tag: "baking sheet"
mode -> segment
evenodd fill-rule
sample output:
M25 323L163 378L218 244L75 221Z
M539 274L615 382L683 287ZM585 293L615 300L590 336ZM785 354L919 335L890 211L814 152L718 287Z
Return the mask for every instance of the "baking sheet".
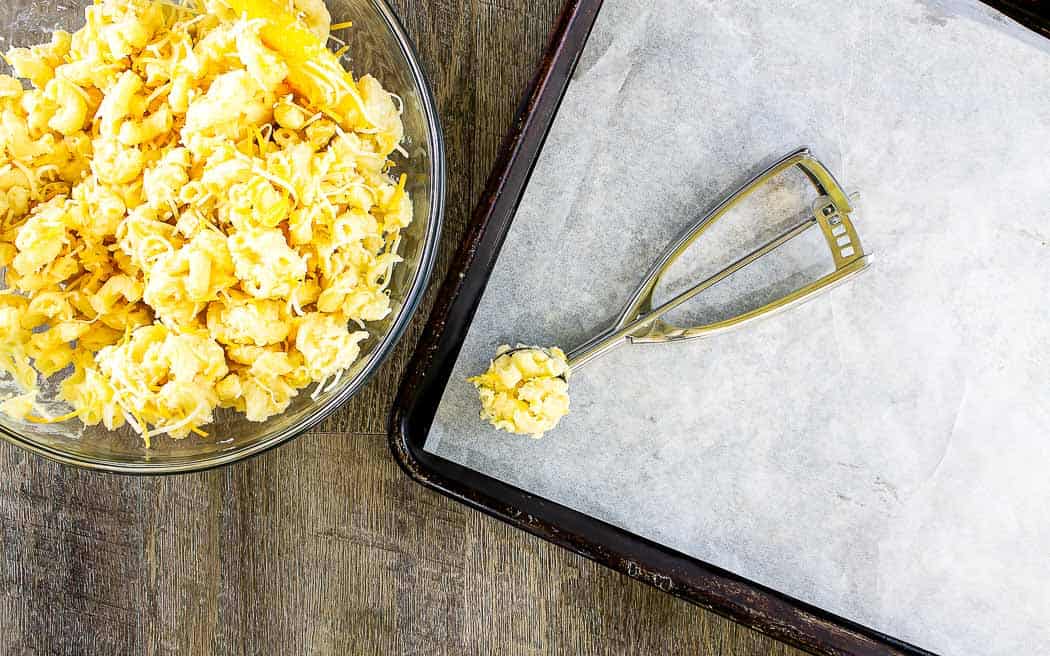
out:
M1037 37L978 4L956 3L647 3L607 0L497 264L438 412L426 449L590 514L877 629L941 653L1038 653L1050 646L1050 593L1043 591L1050 530L1045 504L1050 488L1045 470L1050 452L1049 264L1050 202L1050 47ZM831 295L742 332L686 344L623 349L587 367L572 381L574 411L558 430L539 442L497 434L478 422L476 397L463 378L483 368L497 344L516 341L573 346L604 326L672 236L718 200L750 169L803 143L809 144L849 189L861 189L860 235L878 259L873 271ZM756 290L792 268L813 273L805 246L743 282ZM790 215L789 195L772 190L744 219ZM736 224L712 242L702 266L712 266L734 235L753 235ZM704 317L718 307L688 310Z

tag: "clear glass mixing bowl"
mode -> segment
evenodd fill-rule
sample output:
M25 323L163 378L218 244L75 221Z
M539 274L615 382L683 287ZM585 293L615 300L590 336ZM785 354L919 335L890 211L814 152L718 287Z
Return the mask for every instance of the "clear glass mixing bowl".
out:
M284 414L255 424L232 412L222 412L207 429L211 437L173 440L164 436L154 436L152 449L145 448L140 437L128 428L113 433L100 426L87 428L75 420L53 425L34 425L0 417L0 437L16 445L56 461L98 470L135 474L162 474L194 471L232 463L289 441L312 427L358 392L390 353L406 327L425 291L437 250L444 206L445 162L441 129L434 101L410 41L390 8L381 0L327 0L335 23L353 21L353 28L334 32L333 36L351 44L343 63L357 75L369 73L404 101L405 148L409 157L394 156L399 171L407 173L416 219L404 233L401 251L405 261L397 267L390 287L394 310L386 320L369 325L373 337L363 345L362 357L338 387L312 400L313 387L303 390ZM83 10L92 0L4 0L0 13L0 50L47 42L53 29L77 30L84 22Z

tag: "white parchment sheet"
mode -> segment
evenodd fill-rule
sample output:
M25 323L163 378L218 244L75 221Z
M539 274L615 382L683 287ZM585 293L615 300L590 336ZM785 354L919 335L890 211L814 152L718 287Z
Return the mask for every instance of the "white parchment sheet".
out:
M946 654L1033 654L1050 652L1050 178L1050 44L976 2L871 1L739 2L606 0L476 316L432 429L427 449L922 647ZM599 330L620 308L649 264L673 238L755 169L805 143L850 190L860 190L859 235L877 259L869 273L811 303L735 333L682 344L624 347L587 366L572 381L572 415L539 442L496 432L479 421L477 395L464 378L485 368L497 344L519 342L572 348ZM784 226L789 184L758 201L755 223ZM697 246L704 268L750 231L734 227ZM766 272L812 271L803 243Z

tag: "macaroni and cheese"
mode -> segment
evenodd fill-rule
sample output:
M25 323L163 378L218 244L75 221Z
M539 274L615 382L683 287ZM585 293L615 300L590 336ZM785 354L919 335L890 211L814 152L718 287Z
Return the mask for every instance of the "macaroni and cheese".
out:
M10 50L5 57L18 78L0 75L0 267L5 268L0 296L0 367L21 390L0 401L0 410L25 421L48 422L73 419L114 430L128 423L149 443L152 435L203 435L217 408L234 408L256 422L283 412L304 387L335 380L358 359L369 325L392 312L387 289L398 256L401 231L414 219L404 176L392 177L390 158L404 136L399 101L370 76L353 79L326 46L331 20L322 0L98 0L86 10L86 24L73 34L57 30L48 44ZM48 418L33 414L42 377L60 376L60 396L71 408L69 415Z
M565 354L558 348L545 349L519 346L513 349L505 345L499 348L487 371L468 380L477 388L482 406L480 416L497 428L509 432L539 438L546 432L553 429L569 411L568 378L570 371Z

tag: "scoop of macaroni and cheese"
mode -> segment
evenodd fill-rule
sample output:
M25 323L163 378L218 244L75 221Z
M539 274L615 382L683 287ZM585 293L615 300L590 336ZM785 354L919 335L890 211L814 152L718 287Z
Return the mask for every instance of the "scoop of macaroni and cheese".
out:
M546 432L552 430L569 411L568 378L570 371L565 354L559 348L515 347L500 346L486 373L467 379L477 388L482 406L481 417L497 428L509 432L539 438Z

